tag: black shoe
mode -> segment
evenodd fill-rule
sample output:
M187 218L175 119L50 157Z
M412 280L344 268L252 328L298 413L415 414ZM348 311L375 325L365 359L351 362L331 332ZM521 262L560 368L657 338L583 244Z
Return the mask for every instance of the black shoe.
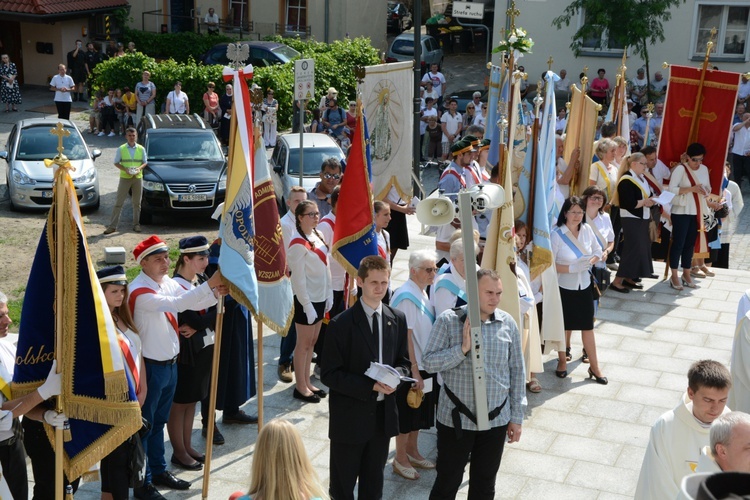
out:
M229 415L225 412L222 418L222 423L227 424L258 424L258 417L255 415L249 415L240 409L237 413Z
M200 454L199 456L195 456L191 454L190 456L195 460L198 462L202 464L205 463L205 454Z
M572 359L571 351L571 347L566 347L566 361L571 361Z
M312 391L314 395L318 395L317 396L322 399L326 398L327 394L324 390L320 389L319 389Z
M318 395L313 393L308 396L306 396L301 393L295 388L293 391L293 398L301 400L310 403L318 403L322 400Z
M582 355L581 362L584 363L589 363L589 358L584 348L582 351Z
M171 457L171 463L181 468L186 470L193 471L201 470L203 466L202 463L196 460L193 464L187 464L182 462L178 459L177 459L174 454Z
M652 279L659 279L659 276L655 274L651 274L648 276L646 276L647 278Z
M567 370L555 370L555 373L558 378L566 378L567 374Z
M589 378L594 378L597 383L599 384L606 385L608 384L608 380L606 377L602 377L596 376L593 372L591 368L588 369Z
M225 444L225 438L221 433L216 425L214 426L213 443L215 445L221 445ZM207 436L207 428L204 426L201 433L204 438L208 437Z
M619 293L630 293L630 289L626 287L618 287L613 284L610 284L609 289L611 289Z
M189 489L190 485L188 481L183 480L176 477L169 471L165 471L158 475L152 477L152 483L155 485L159 485L167 487L176 490L185 490Z
M639 289L637 290L643 289L643 285L639 283L635 282L623 281L623 285L626 287L634 289Z
M134 488L133 492L136 499L143 500L166 500L166 498L158 492L154 485L150 483L138 488Z

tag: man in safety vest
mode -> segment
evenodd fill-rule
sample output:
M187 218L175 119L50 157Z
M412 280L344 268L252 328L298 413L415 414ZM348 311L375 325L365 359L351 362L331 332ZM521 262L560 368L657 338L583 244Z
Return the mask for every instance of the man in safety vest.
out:
M117 192L117 196L111 220L103 234L110 234L116 231L123 205L130 192L133 208L133 231L141 232L140 222L139 222L141 206L143 169L147 166L147 157L145 148L137 142L137 133L135 128L129 126L125 133L127 141L117 149L114 160L114 164L120 171L120 177Z

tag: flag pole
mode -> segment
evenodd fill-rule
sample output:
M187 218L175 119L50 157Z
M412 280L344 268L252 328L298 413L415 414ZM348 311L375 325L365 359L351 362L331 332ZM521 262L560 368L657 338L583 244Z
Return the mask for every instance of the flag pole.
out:
M527 214L527 230L529 234L533 233L534 206L535 190L535 185L537 181L537 170L536 166L538 158L538 147L540 128L541 124L540 109L542 103L544 99L541 97L542 83L540 79L537 83L537 94L534 99L535 111L535 117L532 129L531 145L532 143L531 156L530 184Z
M65 239L59 235L63 234L62 227L65 223L65 207L66 189L64 173L68 160L63 153L63 136L69 136L70 132L64 129L62 123L58 122L50 132L58 137L58 153L53 160L53 164L58 167L55 173L54 214L54 224L52 228L54 232L55 242L55 356L57 363L57 374L62 372L62 360L61 351L63 344L63 315L65 311L63 298L65 291L64 282L62 278L64 271L64 263ZM55 500L62 500L64 495L64 466L63 429L55 426ZM64 409L62 395L56 397L55 409L58 413L62 413Z
M209 407L207 427L206 447L202 491L202 500L208 499L208 494L210 479L210 472L214 431L215 425L215 411L217 395L218 376L221 348L221 339L223 326L224 312L224 296L218 297L215 333L214 347L209 395Z
M264 402L263 395L264 391L263 346L263 323L256 318L258 334L258 357L257 361L258 367L258 379L259 379L257 392L258 396L258 433L261 429L264 421Z
M580 113L578 117L578 121L576 125L576 133L575 138L578 143L578 147L580 147L583 152L583 146L581 143L581 136L584 117L585 105L586 89L588 81L586 74L589 69L586 65L583 72L584 76L580 79L581 87L579 110ZM570 183L571 189L570 193L572 197L579 194L578 177L579 177L578 170L574 170L573 176Z
M709 62L710 54L714 47L714 41L717 31L715 27L710 30L710 38L706 45L706 51L702 65L700 77L693 114L691 122L688 145L697 141L698 127L701 112L702 94Z

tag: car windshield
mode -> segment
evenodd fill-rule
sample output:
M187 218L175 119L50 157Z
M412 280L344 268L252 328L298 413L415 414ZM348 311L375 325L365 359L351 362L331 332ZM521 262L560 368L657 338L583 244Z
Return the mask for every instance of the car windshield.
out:
M46 159L52 159L57 155L58 137L50 133L51 124L44 124L26 128L21 131L19 143L15 157L16 160L27 161L40 161ZM73 127L69 126L64 126L65 130L70 134L63 137L64 155L70 160L81 160L88 159L88 151L85 143L77 130Z
M148 161L190 160L223 161L223 155L215 137L211 130L192 132L185 129L170 133L150 133L146 142Z
M414 56L414 45L413 40L403 39L395 39L392 45L391 51L396 54L408 56Z
M306 148L304 152L304 176L317 176L320 172L321 166L327 158L334 157L340 160L342 159L341 149L333 148ZM287 168L287 172L290 176L299 175L299 149L290 150L290 156Z
M278 56L282 61L287 62L295 58L300 56L299 52L292 48L284 45L278 47L271 50L271 52Z

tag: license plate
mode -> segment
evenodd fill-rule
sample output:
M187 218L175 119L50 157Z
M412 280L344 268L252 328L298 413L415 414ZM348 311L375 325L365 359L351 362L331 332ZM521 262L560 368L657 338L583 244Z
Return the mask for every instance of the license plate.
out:
M42 198L52 198L53 196L53 191L43 191L41 192Z
M189 202L206 201L208 195L204 194L186 194L184 195L179 195L178 197L178 201L185 202Z

